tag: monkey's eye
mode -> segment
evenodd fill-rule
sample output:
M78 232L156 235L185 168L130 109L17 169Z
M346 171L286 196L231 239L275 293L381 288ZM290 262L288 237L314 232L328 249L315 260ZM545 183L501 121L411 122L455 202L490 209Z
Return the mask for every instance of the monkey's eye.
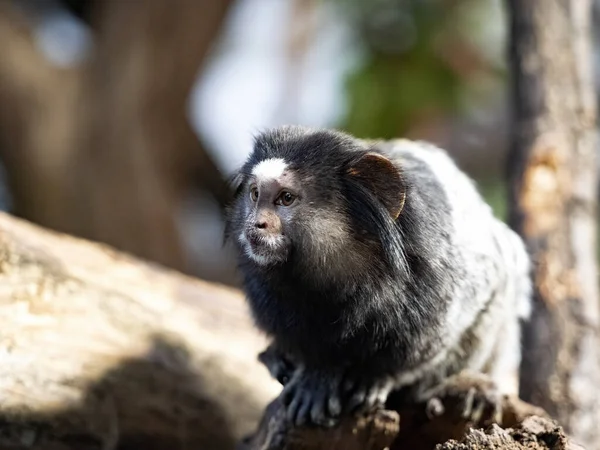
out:
M258 190L256 186L252 186L250 190L250 197L253 202L256 202L258 199L259 195Z
M289 206L295 201L296 197L291 193L287 191L283 191L285 192L282 192L278 198L278 199L277 203L283 206Z

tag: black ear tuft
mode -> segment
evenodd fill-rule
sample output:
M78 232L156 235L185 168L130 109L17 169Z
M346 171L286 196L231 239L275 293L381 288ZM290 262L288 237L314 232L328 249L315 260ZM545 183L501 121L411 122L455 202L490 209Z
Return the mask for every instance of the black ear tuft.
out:
M228 200L223 211L224 226L223 239L223 245L230 239L234 226L235 217L235 200L239 197L245 177L244 173L239 170L227 179L228 193Z
M382 155L370 152L364 155L359 159L351 164L347 171L347 175L362 184L380 201L389 212L393 219L396 220L403 208L406 194L406 188L399 170L389 159Z
M238 194L244 180L244 175L241 171L237 171L232 175L228 178L227 183L229 190L230 194L235 198Z

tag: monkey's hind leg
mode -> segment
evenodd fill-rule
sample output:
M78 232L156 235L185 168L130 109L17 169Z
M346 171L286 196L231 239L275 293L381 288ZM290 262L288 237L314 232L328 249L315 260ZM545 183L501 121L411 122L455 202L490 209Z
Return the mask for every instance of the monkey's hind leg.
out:
M505 396L518 395L518 373L520 358L520 333L518 320L516 316L511 320L507 320L499 330L483 365L461 371L445 380L439 385L431 389L421 397L428 401L428 413L435 415L439 415L451 408L450 414L460 417L474 426L486 426L492 423L502 423L502 404Z
M431 416L437 416L447 414L454 418L460 418L472 426L481 427L487 426L493 423L502 424L502 405L504 396L496 382L490 376L474 372L464 371L447 379L439 386L431 390L423 396L427 401L427 413Z

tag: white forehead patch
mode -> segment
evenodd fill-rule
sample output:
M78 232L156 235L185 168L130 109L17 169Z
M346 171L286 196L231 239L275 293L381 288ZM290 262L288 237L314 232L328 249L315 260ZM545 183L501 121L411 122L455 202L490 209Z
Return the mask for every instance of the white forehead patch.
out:
M258 180L263 181L275 179L279 178L283 173L287 167L287 163L283 159L279 158L272 158L261 161L253 168L252 173Z

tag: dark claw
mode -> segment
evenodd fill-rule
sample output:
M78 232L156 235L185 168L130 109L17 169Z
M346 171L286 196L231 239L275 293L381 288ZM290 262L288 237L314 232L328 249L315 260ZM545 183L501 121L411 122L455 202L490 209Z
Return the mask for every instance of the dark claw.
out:
M318 424L322 422L325 418L327 412L325 408L325 393L322 389L318 389L315 393L312 398L312 404L308 413L313 423Z
M302 399L299 407L293 421L298 426L303 426L309 423L310 413L312 409L312 400L309 396L305 394Z
M296 424L298 420L297 419L299 409L300 411L302 399L298 396L299 397L293 397L287 408L287 417L289 421L295 424Z
M291 403L295 398L296 397L297 383L288 383L284 388L281 394L281 399L283 404L287 406L289 406Z
M328 408L329 412L332 416L336 417L340 415L342 410L341 404L339 396L330 396L328 400Z

